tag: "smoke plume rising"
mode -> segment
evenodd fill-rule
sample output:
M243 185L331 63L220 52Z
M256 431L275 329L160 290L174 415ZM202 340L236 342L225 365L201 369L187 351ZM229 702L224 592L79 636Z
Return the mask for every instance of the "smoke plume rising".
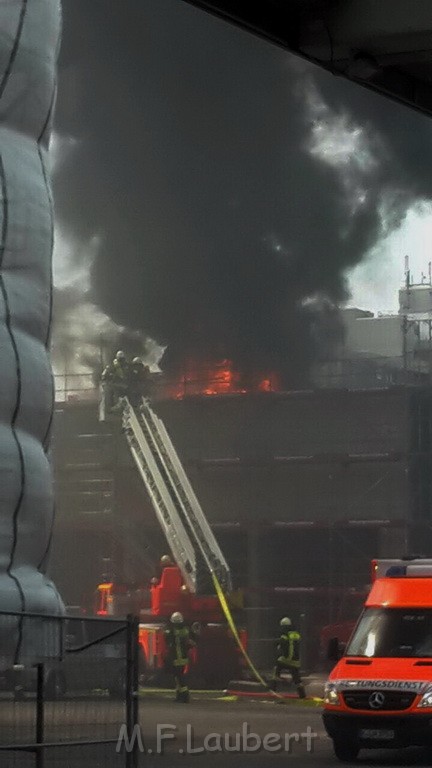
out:
M386 232L399 225L412 201L431 196L427 159L431 154L430 126L426 120L372 94L297 61L288 54L177 0L125 0L116 4L102 0L64 0L64 31L56 131L72 140L55 177L57 216L65 235L78 246L97 236L100 244L91 269L91 298L116 324L136 329L168 346L164 367L177 368L187 358L228 357L243 371L277 369L290 387L305 383L316 348L316 311L310 297L336 304L346 298L345 275Z

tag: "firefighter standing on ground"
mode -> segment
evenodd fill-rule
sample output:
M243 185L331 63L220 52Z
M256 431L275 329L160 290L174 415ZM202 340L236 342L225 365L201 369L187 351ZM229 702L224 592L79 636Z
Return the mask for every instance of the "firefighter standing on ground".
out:
M175 612L171 615L169 626L165 631L166 653L166 670L174 675L176 694L176 701L188 704L190 696L186 678L186 671L189 661L189 652L196 645L189 628L185 625L183 615L179 612Z
M277 643L277 647L278 655L274 671L274 683L273 687L276 688L277 683L280 679L281 672L285 670L289 672L296 687L299 698L305 698L305 691L300 674L300 649L301 635L293 626L290 618L285 617L280 620L281 634Z

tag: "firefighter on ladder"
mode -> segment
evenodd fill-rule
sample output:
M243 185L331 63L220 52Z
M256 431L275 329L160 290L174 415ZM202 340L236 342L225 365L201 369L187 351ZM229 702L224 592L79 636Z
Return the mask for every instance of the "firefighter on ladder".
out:
M192 634L189 629L185 624L183 616L180 612L174 612L170 619L169 625L165 631L166 653L165 664L167 671L174 675L177 702L188 703L190 699L186 676L190 650L196 645Z
M129 371L128 394L131 405L135 407L139 406L143 398L149 401L151 374L149 368L144 363L140 357L135 357L132 361Z
M114 412L119 409L119 398L128 394L129 364L125 354L122 350L118 350L114 359L103 371L101 379L103 389L105 394L108 412Z
M281 676L281 672L285 670L289 672L296 687L299 698L305 698L306 695L304 686L301 679L300 670L300 648L301 636L299 632L294 629L290 618L285 617L280 620L281 633L277 643L278 656L274 670L273 683L273 688L276 689L276 686Z

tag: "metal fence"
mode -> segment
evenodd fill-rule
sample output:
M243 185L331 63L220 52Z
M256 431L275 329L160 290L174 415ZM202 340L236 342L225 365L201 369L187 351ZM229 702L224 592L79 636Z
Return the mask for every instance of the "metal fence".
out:
M4 768L50 768L54 766L77 767L134 768L138 765L137 742L131 747L121 734L133 734L139 722L138 702L139 666L138 621L132 617L122 620L79 616L53 617L30 614L7 614L0 611L0 628L15 622L20 635L16 657L8 659L4 655L0 678L0 765ZM45 650L41 645L40 625L44 626ZM32 629L36 630L32 659Z

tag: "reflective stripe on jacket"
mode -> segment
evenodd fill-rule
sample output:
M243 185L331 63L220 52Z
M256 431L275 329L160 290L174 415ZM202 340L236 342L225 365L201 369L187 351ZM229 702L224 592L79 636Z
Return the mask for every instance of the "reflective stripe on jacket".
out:
M191 644L189 628L185 627L172 627L174 628L167 629L165 635L170 659L175 666L186 666L189 660L188 655L189 648Z
M277 648L281 654L277 659L280 664L285 664L292 667L300 667L300 645L301 635L296 631L291 631L280 636Z

